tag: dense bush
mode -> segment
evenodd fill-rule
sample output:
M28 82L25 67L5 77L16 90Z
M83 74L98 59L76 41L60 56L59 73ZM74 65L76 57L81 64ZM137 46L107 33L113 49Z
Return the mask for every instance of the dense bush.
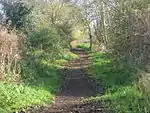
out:
M32 48L36 51L40 51L39 50L46 52L44 53L49 53L49 58L51 55L51 58L55 58L56 56L60 54L63 47L63 43L61 42L61 38L60 36L54 28L42 28L33 32L29 35L29 43L30 43Z
M110 11L109 10L110 14L109 21L107 28L107 46L109 50L110 53L115 56L116 59L125 58L129 59L134 63L137 65L139 65L147 63L147 60L149 60L149 43L148 43L150 38L148 34L149 30L149 26L147 26L149 23L149 16L148 16L150 12L149 11L149 1L145 0L144 0L141 2L138 0L133 1L131 2L126 0L126 1L121 2L121 1L116 4L115 6L116 10Z

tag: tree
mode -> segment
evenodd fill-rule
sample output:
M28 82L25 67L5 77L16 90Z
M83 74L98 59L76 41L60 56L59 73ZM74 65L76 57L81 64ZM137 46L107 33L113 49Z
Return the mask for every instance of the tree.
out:
M34 28L48 27L52 27L56 29L60 35L62 37L60 37L65 47L69 47L71 48L70 42L72 41L72 31L75 26L78 26L81 21L80 17L81 17L80 9L79 9L73 5L67 2L51 1L50 2L42 3L35 8L33 13L37 16L35 18L36 22L35 23L36 27Z
M29 26L30 22L28 18L28 15L31 13L32 9L32 7L29 7L25 1L24 2L22 1L9 1L1 0L0 3L1 3L3 8L1 9L3 9L4 17L3 19L5 19L5 23L9 25L13 28L20 29L24 28L28 25L25 24L28 24Z

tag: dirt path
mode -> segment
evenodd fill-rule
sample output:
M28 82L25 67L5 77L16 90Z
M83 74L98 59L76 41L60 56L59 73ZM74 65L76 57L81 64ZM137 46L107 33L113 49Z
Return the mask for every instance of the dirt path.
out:
M78 49L72 51L79 56L80 58L69 62L68 72L67 70L66 75L66 76L61 88L56 97L55 103L51 106L43 107L32 110L30 110L26 113L103 113L103 108L101 104L101 103L86 102L82 101L86 98L93 96L95 96L95 89L92 85L92 84L84 70L84 69L90 65L90 56L87 54L82 50L78 50Z

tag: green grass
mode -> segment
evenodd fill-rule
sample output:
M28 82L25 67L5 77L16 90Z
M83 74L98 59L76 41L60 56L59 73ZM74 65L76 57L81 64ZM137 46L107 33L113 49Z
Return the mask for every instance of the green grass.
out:
M150 111L150 103L148 99L143 93L138 90L138 78L136 75L136 70L131 64L131 63L126 61L126 62L117 63L110 59L105 53L99 52L92 54L93 58L93 63L89 71L93 77L99 80L103 81L103 85L105 86L105 91L103 96L99 96L91 98L93 100L102 100L105 102L105 106L110 109L113 110L114 113L147 113L147 111ZM96 81L99 82L101 81Z
M36 57L31 54L28 55L32 55L27 58L28 59L23 61L21 67L22 67L21 80L22 81L16 82L4 81L0 83L0 113L7 113L16 111L32 106L38 106L50 104L54 101L53 98L54 97L55 97L57 90L60 86L61 80L61 75L62 74L58 73L58 69L60 69L60 62L58 63L57 64L56 60L52 61L48 58L49 59L45 59L40 52L36 52ZM71 58L62 57L60 60L64 61L65 58L67 60Z
M38 72L39 75L35 75L32 73L28 73L32 77L26 78L24 76L24 82L20 83L13 83L1 82L0 85L0 112L2 113L6 113L14 111L18 111L19 109L24 108L31 106L42 105L49 104L54 101L53 100L52 98L54 97L57 89L58 89L59 85L59 80L60 78L55 68L48 67L44 70L38 70L43 72Z
M89 44L88 44L83 43L79 44L75 47L80 48L86 51L90 51Z
M44 104L52 102L53 93L52 95L50 92L50 91L45 89L41 87L35 86L30 86L23 84L18 84L20 85L14 84L10 84L0 83L0 108L1 106L0 111L2 113L6 113L11 112L17 110L21 109L19 108L23 108L33 105L31 106L38 105L44 105Z
M71 60L79 58L79 56L71 52L68 52L66 53L62 55L61 55L59 59L64 60Z

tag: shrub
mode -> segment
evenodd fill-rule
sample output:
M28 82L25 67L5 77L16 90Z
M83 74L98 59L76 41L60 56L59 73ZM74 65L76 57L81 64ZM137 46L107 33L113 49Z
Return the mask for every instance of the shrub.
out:
M129 61L129 59L134 63L137 65L146 64L149 59L149 42L150 38L148 35L148 29L150 29L146 26L149 24L149 7L148 5L150 2L146 0L140 1L138 0L132 1L124 0L126 1L121 1L115 6L118 11L111 11L110 9L110 22L108 28L108 35L107 50L109 47L109 52L117 59L127 58Z
M48 56L52 59L54 59L60 54L63 47L63 42L62 44L61 38L60 36L54 28L42 28L40 29L39 29L33 32L29 35L29 41L33 50L38 51L39 51L39 50L44 52L45 53L42 53L46 55L47 52L47 57Z

